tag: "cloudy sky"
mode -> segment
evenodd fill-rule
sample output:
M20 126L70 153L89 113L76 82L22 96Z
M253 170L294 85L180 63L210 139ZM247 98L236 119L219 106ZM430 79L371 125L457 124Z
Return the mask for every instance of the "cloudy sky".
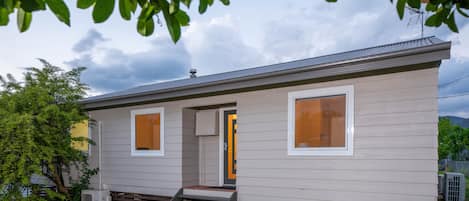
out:
M89 69L83 74L83 81L91 86L90 94L96 94L119 90L142 84L188 77L188 68L196 66L199 75L204 75L317 56L416 38L420 37L420 28L417 16L408 13L402 22L398 19L394 6L387 0L368 1L364 3L357 3L351 0L344 0L331 4L324 1L264 0L232 0L231 5L226 7L217 2L203 15L199 15L194 8L190 13L192 20L190 26L184 29L182 39L175 46L169 38L165 27L156 26L156 34L150 37L142 37L135 30L136 23L135 18L130 21L122 21L117 9L107 22L96 25L92 23L91 10L75 10L75 1L69 0L68 4L72 14L72 27L67 27L61 23L49 12L35 14L30 30L19 35L13 19L8 27L0 27L0 74L11 73L19 78L25 67L40 65L36 58L43 58L56 65L66 68L77 66L85 66ZM453 41L451 61L444 61L440 69L440 81L439 103L441 115L453 115L469 117L469 94L469 78L469 21L457 16L457 22L460 29L460 34L452 34L445 26L437 29L425 28L425 36L434 35L444 40Z

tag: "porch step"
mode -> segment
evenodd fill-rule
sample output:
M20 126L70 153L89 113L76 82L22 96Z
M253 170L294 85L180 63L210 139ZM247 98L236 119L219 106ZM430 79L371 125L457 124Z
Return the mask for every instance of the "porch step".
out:
M227 189L214 187L194 186L193 187L189 187L181 188L172 199L171 201L227 201L237 201L237 194L236 190L232 189Z

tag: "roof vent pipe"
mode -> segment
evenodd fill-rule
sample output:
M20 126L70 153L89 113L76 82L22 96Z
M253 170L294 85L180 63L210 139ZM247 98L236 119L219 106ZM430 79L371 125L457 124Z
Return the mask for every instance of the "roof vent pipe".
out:
M196 78L197 77L196 72L197 74L197 69L193 68L191 68L189 72L190 74L190 78Z

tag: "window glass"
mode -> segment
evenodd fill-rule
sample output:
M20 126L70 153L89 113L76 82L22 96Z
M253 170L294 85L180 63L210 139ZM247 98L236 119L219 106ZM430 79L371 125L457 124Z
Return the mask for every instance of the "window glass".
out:
M336 95L338 96L333 96L313 98L295 99L295 147L298 148L325 147L345 147L346 136L345 128L346 122L345 124L346 99L345 95Z
M135 150L160 150L160 114L141 114L139 115L135 115L135 135L136 133L135 140Z

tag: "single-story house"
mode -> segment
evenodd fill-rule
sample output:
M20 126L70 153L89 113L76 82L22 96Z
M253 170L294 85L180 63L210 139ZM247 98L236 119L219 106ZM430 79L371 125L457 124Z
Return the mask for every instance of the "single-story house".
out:
M97 145L91 147L89 164L100 167L100 172L92 181L92 188L119 192L166 197L176 200L192 200L287 201L376 201L437 201L437 174L438 70L442 59L449 59L451 43L432 37L418 39L300 60L229 72L146 85L88 98L81 102L95 122L90 135Z

